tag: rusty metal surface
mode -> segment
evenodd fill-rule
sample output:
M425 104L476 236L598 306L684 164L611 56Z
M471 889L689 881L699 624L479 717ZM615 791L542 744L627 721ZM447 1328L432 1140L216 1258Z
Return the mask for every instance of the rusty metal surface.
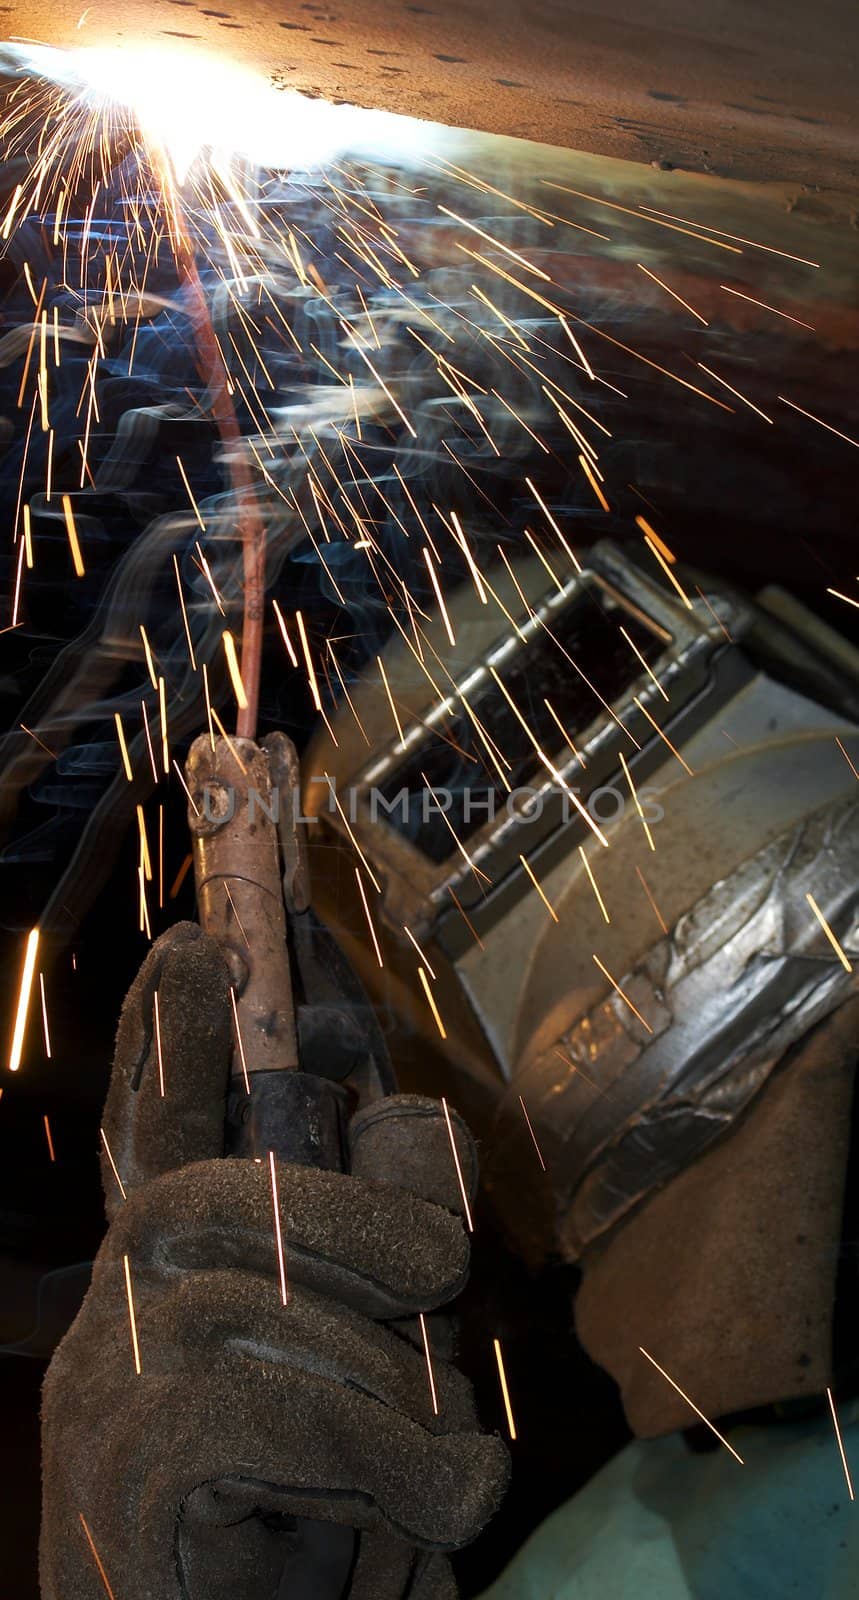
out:
M546 0L522 8L515 0L435 0L421 5L378 0L302 0L288 9L258 0L225 0L215 9L202 0L125 0L116 7L63 0L15 0L4 10L5 34L66 46L155 42L187 51L191 61L202 52L225 53L262 71L281 86L415 117L643 162L663 163L757 181L782 180L855 192L859 123L857 10L845 0L828 0L812 8L800 1L709 0L703 7L660 0L644 9L630 0L604 0L597 8Z
M241 1052L248 1074L282 1067L297 1068L298 1060L277 827L271 816L275 808L268 752L245 739L216 740L213 752L208 736L202 735L191 747L186 770L190 794L188 821L192 837L200 925L221 944L236 993L242 1049L234 1059L234 1076L242 1072Z

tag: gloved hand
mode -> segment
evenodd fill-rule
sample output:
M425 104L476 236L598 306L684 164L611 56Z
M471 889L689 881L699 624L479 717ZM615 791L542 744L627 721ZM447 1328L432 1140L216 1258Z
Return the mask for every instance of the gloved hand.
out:
M110 1224L83 1308L50 1364L43 1397L43 1514L40 1555L42 1600L104 1600L107 1584L117 1600L276 1600L448 1600L457 1590L444 1552L472 1540L500 1503L509 1469L501 1440L479 1434L469 1384L435 1355L436 1417L423 1347L401 1322L448 1303L465 1284L469 1253L449 1135L434 1101L398 1095L367 1109L352 1122L350 1176L278 1164L276 1173L289 1303L282 1305L269 1163L221 1158L232 1014L226 970L217 946L193 924L176 926L153 947L124 1003L104 1121L107 1141L126 1199L105 1155L102 1168ZM453 1119L465 1184L474 1185L474 1146L462 1122ZM130 1269L141 1372L135 1371L125 1269ZM159 998L161 1073L152 1023L155 989Z

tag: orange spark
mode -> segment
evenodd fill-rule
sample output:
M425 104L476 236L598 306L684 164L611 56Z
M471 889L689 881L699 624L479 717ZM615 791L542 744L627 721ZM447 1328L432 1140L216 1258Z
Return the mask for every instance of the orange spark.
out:
M638 1347L640 1351L684 1400L717 1438L740 1464L744 1464L743 1459L727 1440L681 1388L643 1347Z
M597 955L593 954L593 958L596 964L612 986L615 991L643 1025L648 1033L652 1033L653 1029L639 1011Z
M610 924L611 919L599 889L583 846L579 845L579 852L581 860L598 904L606 924Z
M227 664L237 704L240 710L247 709L249 702L241 674L233 635L228 629L223 632L223 641Z
M637 263L638 268L649 277L682 306L705 327L709 326L708 322L686 301L651 271L641 263Z
M670 567L649 535L645 535L645 542L674 588L688 609L693 609L693 604L672 571Z
M46 1002L46 994L45 989L44 974L40 971L39 976L43 1029L46 1055L49 1060L52 1054Z
M641 870L636 865L636 873L644 889L650 904L657 918L664 934L667 935L669 931L668 927L658 907Z
M279 1204L277 1180L274 1152L270 1150L269 1158L274 1224L279 1273L281 1302L285 1307L288 1303L288 1293Z
M818 417L802 408L783 396L777 395L778 400L820 426L845 442L859 449L859 442L828 424Z
M419 1312L419 1317L425 1353L433 1412L435 1416L439 1416L439 1409L427 1329L424 1314Z
M107 1137L102 1126L99 1131L104 1148L115 1179L120 1190L123 1200L127 1200L127 1194L115 1164L108 1142Z
M734 396L771 426L774 420L755 405L745 396L731 385L722 377L709 368L704 363L698 362L699 368L716 381L721 384Z
M533 871L524 855L520 854L519 859L537 892L547 909L554 922L559 924L559 918L538 881Z
M674 745L636 695L633 700L639 710L643 714L666 745L679 762L689 776L693 776L694 772Z
M79 1519L87 1540L94 1560L109 1600L115 1600L114 1592L111 1587L91 1533L83 1514L79 1512Z
M162 755L163 768L165 775L169 775L170 769L166 701L166 686L164 677L158 677L159 712L161 731Z
M855 1502L855 1493L845 1451L841 1432L837 1416L831 1387L827 1386L827 1395L830 1407L835 1432L844 1472L850 1500Z
M85 569L77 533L70 496L63 493L62 501L65 523L75 573L79 578L84 575Z
M131 1337L135 1368L137 1375L141 1375L141 1366L137 1330L133 1296L130 1263L128 1255L124 1253L123 1258Z
M384 966L382 954L380 949L376 932L372 919L359 867L356 866L354 870L367 922L380 969Z
M853 967L836 936L812 894L807 893L805 898L827 937L844 969L849 973L853 972Z
M447 1100L443 1096L441 1102L446 1122L450 1143L465 1214L468 1231L474 1232L472 1215L465 1186L459 1154L457 1148Z
M35 926L28 935L18 995L15 1020L8 1064L9 1070L13 1072L18 1070L21 1062L39 941L39 929Z
M447 1035L437 1004L431 990L427 975L422 965L418 967L418 976L440 1035L442 1039L446 1039Z
M153 999L154 1005L154 1028L155 1032L160 1094L163 1099L165 1095L165 1082L160 1017L159 994L156 988Z
M513 1415L500 1340L494 1338L493 1342L500 1383L511 1441L516 1441L517 1433Z
M519 1095L520 1104L537 1154L544 1172L547 1170L546 1165L539 1147L523 1097Z
M133 783L133 773L129 753L119 712L114 712L114 718L122 761L127 780Z

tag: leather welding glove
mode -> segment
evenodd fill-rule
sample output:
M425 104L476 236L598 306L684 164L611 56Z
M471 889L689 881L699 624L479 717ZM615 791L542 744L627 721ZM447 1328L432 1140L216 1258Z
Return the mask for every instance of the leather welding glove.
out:
M104 1122L103 1176L110 1224L82 1310L50 1363L43 1395L43 1514L40 1555L42 1600L231 1600L449 1600L457 1591L444 1553L473 1539L500 1503L509 1469L501 1440L479 1433L469 1384L435 1354L432 1391L421 1336L412 1342L401 1322L450 1302L466 1281L469 1248L460 1215L462 1199L447 1125L435 1101L398 1095L367 1109L353 1122L350 1175L275 1163L287 1304L283 1304L270 1163L221 1158L232 1027L227 974L218 947L194 925L183 923L154 945L123 1006ZM475 1147L462 1122L452 1119L465 1188L474 1188ZM128 1287L130 1281L139 1366L136 1370ZM160 1042L152 1024L157 990Z

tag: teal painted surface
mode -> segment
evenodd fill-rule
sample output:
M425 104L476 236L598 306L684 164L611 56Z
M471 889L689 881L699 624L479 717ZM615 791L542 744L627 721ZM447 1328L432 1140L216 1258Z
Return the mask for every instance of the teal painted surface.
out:
M741 1467L724 1448L710 1455L692 1455L678 1436L630 1445L536 1531L481 1600L792 1600L851 1600L859 1595L859 1502L850 1502L833 1429L828 1419L733 1430L729 1440L745 1461ZM839 1413L847 1456L859 1484L859 1406Z

